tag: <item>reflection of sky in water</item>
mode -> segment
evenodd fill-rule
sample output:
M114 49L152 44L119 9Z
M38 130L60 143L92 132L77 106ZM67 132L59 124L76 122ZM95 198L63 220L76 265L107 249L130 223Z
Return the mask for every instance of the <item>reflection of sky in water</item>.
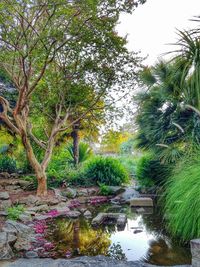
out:
M128 261L135 260L139 260L144 257L149 248L149 241L155 238L152 234L147 233L146 229L144 225L141 225L141 216L139 216L134 220L128 219L127 224L124 230L125 231L121 231L111 234L111 239L112 243L118 243L120 244L123 251L126 255ZM138 233L135 234L133 228L137 228L142 230L142 232Z
M82 217L76 220L71 220L63 218L57 219L56 224L52 225L52 224L49 225L51 230L49 231L48 238L56 244L57 257L65 257L66 251L72 251L72 256L85 255L91 256L98 255L107 255L119 259L124 259L124 257L129 261L136 261L140 260L153 264L163 266L185 264L190 264L191 255L190 250L179 245L175 242L171 240L170 236L165 234L164 227L161 218L155 213L149 213L141 215L137 214L129 208L121 211L127 213L128 219L124 231L117 230L117 226L112 225L112 223L106 222L104 226L93 228L91 225L91 219L88 220ZM96 209L95 214L103 211ZM102 207L107 209L110 207Z

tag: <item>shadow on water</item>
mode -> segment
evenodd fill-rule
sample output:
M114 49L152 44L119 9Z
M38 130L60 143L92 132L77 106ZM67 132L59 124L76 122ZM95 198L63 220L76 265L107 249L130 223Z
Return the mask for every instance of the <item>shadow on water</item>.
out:
M135 261L137 260L157 265L168 265L191 264L191 256L189 248L181 246L177 241L172 239L166 232L162 221L157 211L140 209L138 214L138 210L134 210L127 206L117 207L117 211L114 207L107 205L99 207L87 207L91 210L93 217L99 212L122 212L127 214L128 219L126 225L120 229L115 225L114 221L107 221L99 227L92 227L91 223L91 219L87 219L83 217L73 220L62 217L56 219L48 224L47 239L55 244L54 252L56 258L65 257L69 258L84 255L90 256L101 255L109 256L116 259L121 260Z

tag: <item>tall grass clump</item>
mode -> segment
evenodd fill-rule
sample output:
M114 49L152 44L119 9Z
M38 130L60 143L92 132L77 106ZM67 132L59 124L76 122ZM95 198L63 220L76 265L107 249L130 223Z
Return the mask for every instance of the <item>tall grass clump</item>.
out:
M182 162L178 164L169 180L166 184L165 201L165 213L167 216L167 226L172 235L179 238L179 240L188 241L194 238L200 238L200 153L194 157L187 159L182 160Z

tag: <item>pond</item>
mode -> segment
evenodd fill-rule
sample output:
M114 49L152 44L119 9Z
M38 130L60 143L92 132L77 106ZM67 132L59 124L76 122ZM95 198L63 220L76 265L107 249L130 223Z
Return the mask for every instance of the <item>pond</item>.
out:
M137 261L137 260L157 265L168 265L191 264L191 256L189 247L184 247L178 244L178 242L171 239L166 233L161 220L157 213L150 210L142 210L142 214L135 211L129 207L126 206L122 207L117 207L118 211L126 213L128 218L125 226L120 229L112 222L108 221L99 227L94 227L90 224L92 219L88 219L81 217L78 219L69 219L62 217L56 219L48 224L47 237L48 240L55 244L54 252L56 258L65 257L69 258L79 256L85 255L89 256L102 255L110 256L116 259L125 259L129 261ZM99 212L116 212L115 207L106 205L99 207L88 207L94 216Z

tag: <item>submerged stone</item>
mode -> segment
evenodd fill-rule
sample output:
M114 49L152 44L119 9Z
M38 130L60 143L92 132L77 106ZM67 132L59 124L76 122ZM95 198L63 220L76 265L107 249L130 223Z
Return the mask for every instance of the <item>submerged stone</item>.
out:
M153 207L153 200L150 198L134 198L130 200L130 206L133 207Z

